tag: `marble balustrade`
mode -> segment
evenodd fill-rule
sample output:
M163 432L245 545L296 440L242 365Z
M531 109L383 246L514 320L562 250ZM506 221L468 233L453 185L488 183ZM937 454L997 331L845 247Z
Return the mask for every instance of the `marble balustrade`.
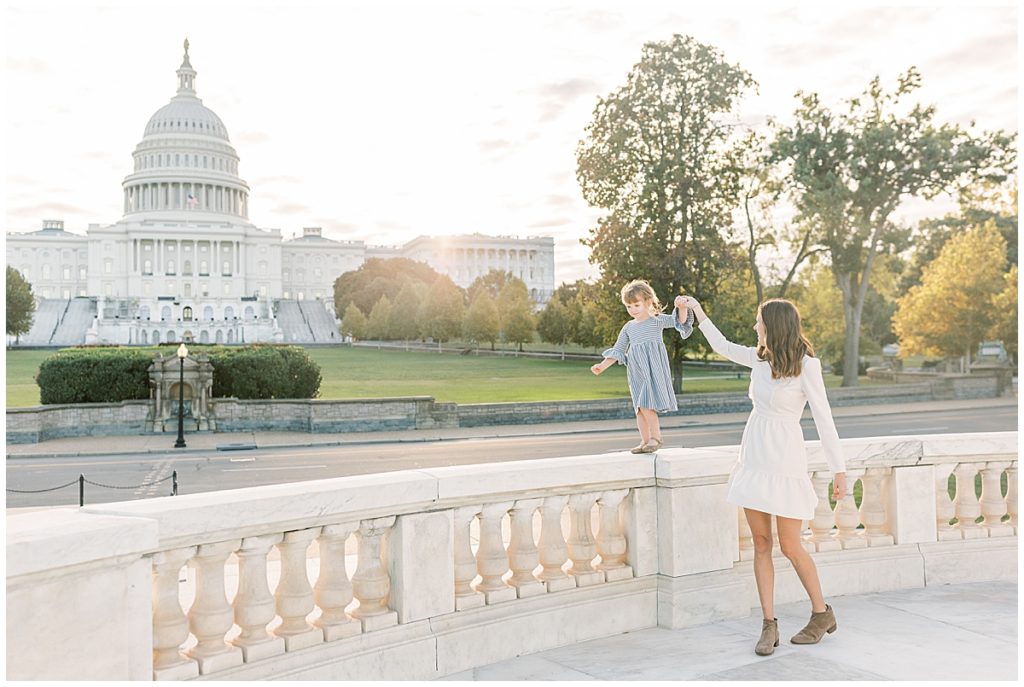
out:
M741 510L723 501L737 447L662 450L655 456L610 454L408 471L92 506L73 512L30 514L8 519L8 622L24 630L8 643L9 677L21 676L47 646L58 645L97 667L74 672L81 677L176 679L324 679L436 677L547 646L658 625L676 627L747 614L757 601L751 573L752 540ZM1009 574L1017 533L1016 432L843 440L849 484L859 484L860 503L850 493L834 504L829 500L831 477L816 441L809 444L809 476L819 503L803 534L804 547L823 562L822 577L837 594ZM75 582L60 592L74 598L83 576L138 574L148 569L146 632L140 632L139 598L109 593L109 624L136 628L96 647L83 635L55 629L42 613L29 613L36 586ZM794 593L794 574L780 565L777 602ZM110 669L114 655L132 657L131 669ZM541 630L553 623L563 629L549 638Z

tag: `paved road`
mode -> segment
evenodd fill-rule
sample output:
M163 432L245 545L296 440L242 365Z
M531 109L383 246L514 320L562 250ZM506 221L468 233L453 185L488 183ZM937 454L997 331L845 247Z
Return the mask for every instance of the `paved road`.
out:
M636 431L602 431L544 435L542 425L534 435L513 437L458 439L425 442L377 443L221 452L213 451L185 454L166 453L55 458L7 458L7 488L24 490L48 488L76 480L80 472L93 482L113 486L135 485L169 478L173 470L178 473L179 493L193 493L406 469L602 453L626 449L636 443ZM913 411L835 418L840 437L851 437L1017 430L1017 406ZM666 447L726 445L739 444L743 424L739 422L709 425L696 421L686 426L665 429ZM86 504L169 495L170 479L152 487L115 489L86 484ZM78 504L78 483L60 490L36 494L7 493L7 508ZM812 420L804 420L805 438L817 439Z

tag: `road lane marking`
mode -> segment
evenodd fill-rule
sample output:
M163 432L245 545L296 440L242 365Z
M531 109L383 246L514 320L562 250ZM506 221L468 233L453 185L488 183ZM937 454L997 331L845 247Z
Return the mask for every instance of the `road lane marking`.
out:
M230 461L232 463L238 463L255 462L257 458L253 457L247 457L243 458L231 458Z
M222 469L221 472L261 471L282 470L315 469L313 468L326 468L326 465L299 465L295 466L267 467L237 468L232 468Z

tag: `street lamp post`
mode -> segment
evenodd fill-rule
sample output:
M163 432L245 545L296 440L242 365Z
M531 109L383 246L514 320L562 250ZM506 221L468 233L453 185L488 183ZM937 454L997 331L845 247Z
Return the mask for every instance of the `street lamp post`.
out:
M184 361L188 355L188 351L183 341L177 350L177 356L179 359L179 396L178 419L178 430L177 439L173 448L183 448L187 446L184 438L183 423L183 369Z

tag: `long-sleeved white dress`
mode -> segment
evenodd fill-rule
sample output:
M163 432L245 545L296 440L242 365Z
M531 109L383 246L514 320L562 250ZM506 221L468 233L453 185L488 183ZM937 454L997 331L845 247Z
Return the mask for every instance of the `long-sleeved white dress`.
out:
M797 377L772 379L770 362L759 359L755 348L729 342L708 318L698 325L715 351L734 362L751 368L748 394L754 404L741 440L739 458L730 476L726 500L737 506L794 519L811 520L818 500L808 474L806 451L800 420L805 404L809 403L829 467L833 473L845 472L845 464L826 394L820 360L808 355L802 359L801 372Z

